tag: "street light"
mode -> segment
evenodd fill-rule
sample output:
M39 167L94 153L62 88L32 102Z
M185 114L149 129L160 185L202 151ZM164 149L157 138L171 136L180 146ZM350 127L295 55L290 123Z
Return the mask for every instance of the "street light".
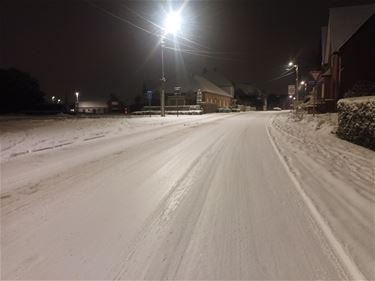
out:
M78 112L79 110L79 93L77 90L75 93L76 99L75 108L75 112Z
M171 11L167 16L166 20L165 20L163 28L164 30L164 35L172 34L174 35L179 31L181 26L182 20L181 16L180 11Z
M52 96L51 101L52 99L52 102L53 104L55 100L55 96Z
M167 16L164 22L163 28L163 32L160 37L161 55L161 60L162 74L161 81L162 85L161 94L161 117L165 117L165 82L166 82L164 66L164 41L165 37L169 34L171 34L175 35L180 29L182 21L181 15L181 11L171 11Z
M299 75L299 69L298 64L296 64L293 62L289 62L288 66L291 68L295 68L296 74L296 100L298 104L299 98L298 89L299 81L298 83L299 77L298 79Z

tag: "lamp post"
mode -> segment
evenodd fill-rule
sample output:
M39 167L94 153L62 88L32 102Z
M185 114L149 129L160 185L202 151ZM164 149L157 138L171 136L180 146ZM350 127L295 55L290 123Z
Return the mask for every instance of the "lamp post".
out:
M161 85L161 117L165 117L165 83L166 81L164 67L164 36L161 36L161 40L160 44L161 48L161 66L162 70Z
M294 62L289 62L288 66L291 68L295 68L296 75L295 86L296 84L296 101L298 104L299 100L299 95L298 91L299 81L299 69L298 65L293 63Z
M171 11L167 16L166 20L165 20L162 32L160 37L161 57L161 66L162 70L161 85L161 117L165 117L165 86L166 80L165 76L164 57L164 40L168 34L172 34L174 35L180 30L181 22L181 18L180 11Z
M302 99L306 98L307 84L305 81L302 81L300 82L301 90L303 89L303 94Z
M78 112L79 110L79 93L77 90L75 93L76 99L75 108L75 112Z

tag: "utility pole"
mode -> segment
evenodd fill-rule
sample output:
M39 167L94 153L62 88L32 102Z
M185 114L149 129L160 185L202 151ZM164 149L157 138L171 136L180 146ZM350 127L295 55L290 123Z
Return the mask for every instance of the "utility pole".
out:
M164 39L162 34L160 43L161 49L161 64L162 68L161 87L161 117L165 117L165 83L166 81L164 67Z
M297 105L298 107L299 99L299 89L298 91L299 83L299 68L297 64L295 64L294 67L295 67L296 75L296 99Z

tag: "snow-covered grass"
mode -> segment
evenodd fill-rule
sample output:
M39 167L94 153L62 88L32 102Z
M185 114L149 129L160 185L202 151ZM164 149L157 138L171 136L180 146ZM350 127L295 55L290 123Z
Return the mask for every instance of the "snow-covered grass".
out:
M191 123L223 117L222 113L213 115L178 116L168 115L162 119L160 116L144 116L138 117L110 116L89 117L54 116L50 117L42 116L35 116L26 118L21 116L0 118L0 135L1 163L17 157L39 152L48 151L99 139L127 135L177 124Z
M337 239L343 246L346 252L366 278L373 281L375 277L374 269L375 253L374 241L375 233L374 209L375 205L375 152L340 139L336 136L337 124L337 114L325 114L314 117L310 115L304 116L303 121L295 121L288 112L275 117L270 128L271 134L282 156L305 192L311 199Z

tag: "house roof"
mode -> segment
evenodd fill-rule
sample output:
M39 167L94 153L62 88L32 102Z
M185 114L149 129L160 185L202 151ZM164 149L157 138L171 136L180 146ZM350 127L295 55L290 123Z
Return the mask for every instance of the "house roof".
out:
M347 7L331 8L330 12L327 37L326 46L324 54L325 62L327 63L329 59L329 55L339 50L360 28L375 12L375 4L368 5L352 6Z
M212 82L204 77L196 75L195 74L194 78L197 83L197 87L203 91L204 92L214 93L219 95L231 97L231 95L227 92L217 86Z
M323 26L321 29L321 44L322 52L322 56L323 60L325 58L326 46L327 40L328 26Z
M204 77L199 75L190 75L181 79L180 79L177 84L172 84L172 82L167 81L166 90L166 92L171 93L175 92L174 91L174 87L177 86L181 87L181 92L185 93L190 92L195 92L199 89L203 92L208 92L224 96L232 97L229 93L219 87Z
M258 88L252 85L248 84L239 84L238 83L237 88L242 90L245 95L249 96L253 95L257 95L261 94L261 90Z
M107 108L108 106L106 101L79 101L79 108Z
M213 70L204 72L202 76L210 81L216 85L220 87L226 87L233 86L231 81L229 80L222 74L215 69Z

